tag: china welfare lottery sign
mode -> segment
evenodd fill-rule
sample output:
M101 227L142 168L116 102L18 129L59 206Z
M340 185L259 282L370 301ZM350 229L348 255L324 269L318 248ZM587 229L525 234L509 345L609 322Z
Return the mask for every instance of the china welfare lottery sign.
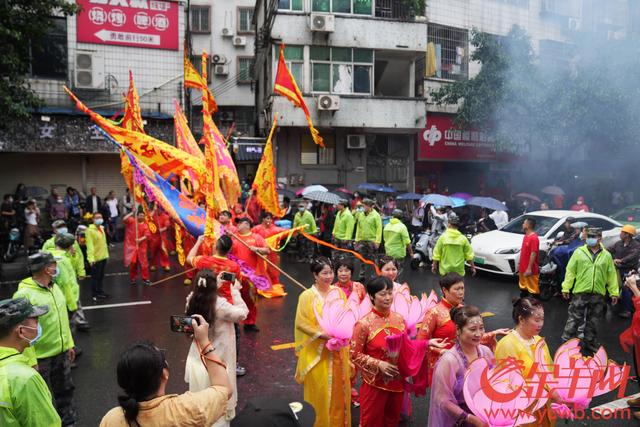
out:
M77 42L173 50L179 50L179 6L177 2L158 0L75 0L81 10L77 15Z

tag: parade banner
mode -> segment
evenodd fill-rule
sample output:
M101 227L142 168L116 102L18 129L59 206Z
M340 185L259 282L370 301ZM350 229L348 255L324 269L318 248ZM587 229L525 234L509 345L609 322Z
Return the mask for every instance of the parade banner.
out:
M179 16L180 4L176 1L155 0L143 1L101 0L75 0L80 9L76 17L77 42L170 50L179 50Z
M279 204L279 200L276 187L276 170L273 161L272 138L277 125L277 115L276 113L263 153L262 158L257 170L252 187L255 191L257 200L261 207L266 211L277 217L282 217L285 213L285 209L281 208Z

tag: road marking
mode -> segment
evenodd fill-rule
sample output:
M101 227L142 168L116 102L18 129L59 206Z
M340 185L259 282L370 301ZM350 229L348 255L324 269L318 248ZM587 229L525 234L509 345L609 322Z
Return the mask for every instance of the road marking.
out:
M145 301L141 301L125 303L107 304L102 305L86 306L82 306L83 310L90 310L108 308L125 307L130 306L143 305L147 305L153 303L149 300Z
M113 273L107 273L106 272L105 277L120 276L127 275L130 273L128 272L117 272ZM90 275L87 275L87 277L90 277Z
M640 397L640 393L638 393L633 395L621 398L598 406L590 409L591 411L603 414L610 414L616 410L624 409L629 407L626 400L634 399Z
M276 345L272 345L271 348L271 349L275 351L288 349L295 348L296 344L295 342L290 342L292 343L288 343Z
M484 312L479 315L483 318L496 316L495 315L495 313L489 312Z

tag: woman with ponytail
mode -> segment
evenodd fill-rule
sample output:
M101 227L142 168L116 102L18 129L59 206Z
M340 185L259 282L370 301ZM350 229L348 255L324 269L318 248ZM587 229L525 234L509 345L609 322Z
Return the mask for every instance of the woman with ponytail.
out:
M123 353L117 365L117 380L124 393L118 397L119 406L112 409L103 417L99 427L116 427L141 426L168 427L209 426L224 414L227 402L231 394L231 389L223 361L213 353L208 336L209 325L201 315L194 315L192 322L194 330L194 339L202 348L202 362L206 367L209 383L207 388L198 392L187 392L180 395L166 394L166 387L169 377L169 367L163 350L158 349L153 343L146 341L136 343Z
M190 316L199 315L214 326L209 332L209 339L214 349L213 353L225 361L228 378L231 386L233 395L228 402L225 414L213 425L217 427L228 427L230 422L235 416L235 410L237 402L236 375L236 339L234 323L240 322L247 317L248 309L240 294L238 282L232 283L223 281L220 276L210 270L200 270L194 280L194 291L187 296L186 315ZM201 350L195 339L191 345L185 368L185 380L189 385L189 391L199 391L208 388L207 373L200 359ZM218 292L223 288L228 290L228 294Z

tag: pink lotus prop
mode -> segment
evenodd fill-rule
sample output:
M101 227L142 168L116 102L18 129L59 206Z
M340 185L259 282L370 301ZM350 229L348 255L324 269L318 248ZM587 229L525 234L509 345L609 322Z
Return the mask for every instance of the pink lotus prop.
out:
M361 302L356 292L352 292L349 297L347 301L348 306L356 313L358 320L361 319L369 313L373 307L370 299L368 295L366 295Z
M407 328L408 333L412 338L417 333L416 326L423 318L427 310L435 305L431 296L428 299L424 293L421 301L415 296L410 295L408 287L403 286L395 292L391 310L399 314L404 318Z
M390 358L394 360L398 358L400 352L403 336L405 334L396 334L392 335L385 336L385 340L387 348L387 353Z
M423 293L420 302L422 306L423 310L423 311L426 315L426 312L435 306L438 302L438 297L434 290L431 290L431 291L428 297L427 298L425 293Z
M347 303L341 290L337 289L332 289L326 296L321 313L318 313L316 306L314 304L314 311L320 327L325 334L331 337L326 344L327 349L331 351L336 351L348 345L353 333L354 327L358 319L357 312L352 309Z
M559 396L566 402L572 404L577 409L583 409L587 408L592 398L610 392L619 386L628 373L629 367L625 365L621 366L612 361L608 361L606 352L602 346L593 357L583 357L580 352L579 339L572 339L563 344L556 352L554 359L554 383L553 387ZM549 367L544 365L544 357L541 350L537 349L535 356L539 371L550 372ZM559 416L567 414L562 405L555 405L556 412Z
M521 372L521 366L515 359L511 358L504 360L494 368L490 368L488 361L484 358L478 358L470 364L464 378L463 390L465 401L472 412L485 423L492 427L514 426L522 424L536 422L535 416L530 415L546 403L547 398L535 399L527 392L527 384Z

